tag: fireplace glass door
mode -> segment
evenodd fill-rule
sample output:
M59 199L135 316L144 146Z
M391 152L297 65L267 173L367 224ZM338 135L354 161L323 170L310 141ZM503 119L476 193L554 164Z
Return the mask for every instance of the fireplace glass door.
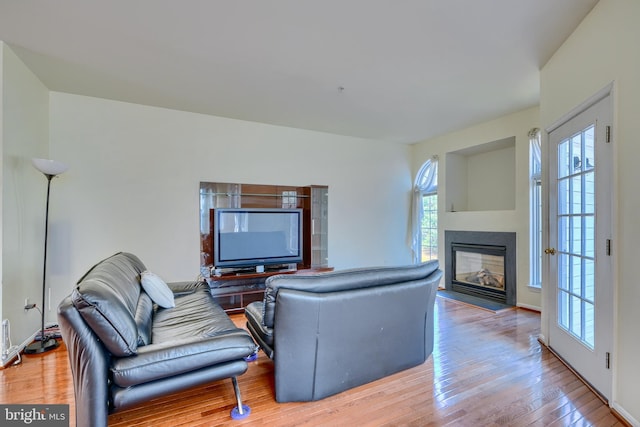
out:
M478 286L495 289L504 290L505 286L504 275L504 256L490 255L491 254L469 252L462 250L456 250L455 275L455 280L472 284Z
M506 290L506 279L505 260L506 250L505 246L466 244L455 243L451 245L453 258L452 269L452 290L484 298L492 299L503 303L507 301Z

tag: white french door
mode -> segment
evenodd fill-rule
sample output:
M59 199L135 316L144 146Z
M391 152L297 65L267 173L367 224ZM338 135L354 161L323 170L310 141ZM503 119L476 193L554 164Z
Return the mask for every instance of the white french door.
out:
M549 247L545 250L549 264L549 345L583 377L606 398L610 398L612 383L610 364L613 328L613 292L611 260L612 152L610 140L611 110L611 96L608 95L549 133Z

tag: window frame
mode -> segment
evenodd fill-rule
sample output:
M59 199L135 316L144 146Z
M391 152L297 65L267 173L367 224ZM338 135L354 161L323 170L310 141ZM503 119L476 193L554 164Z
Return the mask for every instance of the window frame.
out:
M541 132L539 128L534 128L529 132L530 144L530 153L529 151L530 162L529 216L530 260L529 287L535 289L541 289L543 280L542 279L543 271L542 267L543 257L542 240L543 242L542 217L542 184L541 157L540 151L541 147Z
M438 228L438 200L437 195L438 185L438 156L433 156L424 163L417 174L415 181L413 201L414 209L413 245L415 262L424 262L428 260L423 258L424 229L423 225L425 222L425 197L435 196L435 201L428 213L428 222L431 223L435 222L435 227L430 227L427 229L435 231L435 236L428 241L429 247L428 252L430 256L429 260L438 259L438 254L439 246L438 242L440 235Z
M420 229L420 259L422 263L431 260L438 259L438 248L439 250L438 239L439 235L438 228L438 196L437 191L421 193L422 209L423 214ZM425 258L425 231L429 230L435 231L435 236L432 236L426 246L431 257ZM433 198L435 199L431 202L432 208L428 210L425 209L425 198ZM435 226L425 227L425 223L429 224L435 222Z

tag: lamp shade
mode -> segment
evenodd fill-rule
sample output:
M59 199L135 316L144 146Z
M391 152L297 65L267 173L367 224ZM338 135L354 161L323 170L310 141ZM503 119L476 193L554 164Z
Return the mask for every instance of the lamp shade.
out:
M37 158L33 158L32 161L33 166L41 172L46 175L51 175L53 176L58 175L66 171L69 168L66 164L53 160Z

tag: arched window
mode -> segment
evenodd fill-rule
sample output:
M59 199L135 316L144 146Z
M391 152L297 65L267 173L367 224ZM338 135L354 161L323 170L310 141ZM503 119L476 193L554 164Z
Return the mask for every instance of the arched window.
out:
M438 214L437 191L438 157L434 156L423 165L417 175L413 192L413 231L413 242L412 247L414 254L414 262L422 262L438 258Z

